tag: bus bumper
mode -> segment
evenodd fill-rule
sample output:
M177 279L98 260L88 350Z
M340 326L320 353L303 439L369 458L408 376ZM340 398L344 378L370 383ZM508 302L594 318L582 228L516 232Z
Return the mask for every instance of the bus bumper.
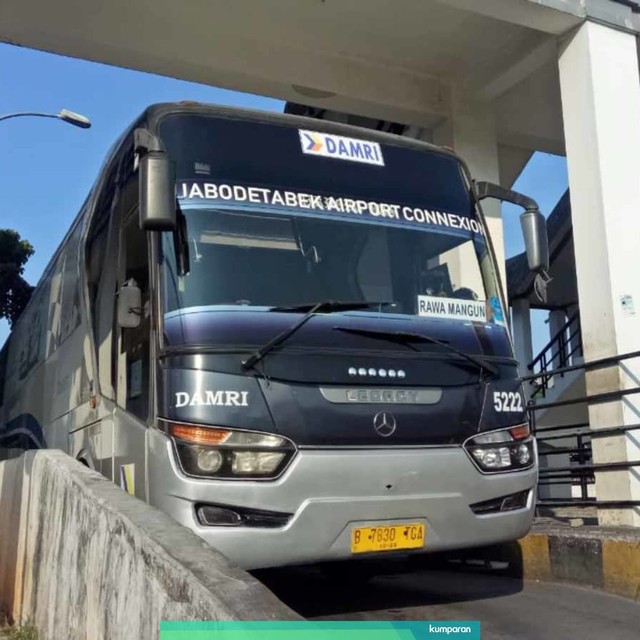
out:
M382 557L394 552L351 554L351 532L354 527L398 524L423 523L426 529L424 546L411 552L425 553L468 548L515 540L527 534L533 520L537 466L525 471L488 475L481 474L461 447L410 449L342 450L301 450L283 475L275 481L213 481L187 478L176 468L171 445L159 434L160 439L149 458L149 502L168 513L245 570L362 557ZM202 526L196 515L196 505L212 505L291 514L287 524L277 528L250 526ZM528 490L526 506L512 511L475 514L470 505Z

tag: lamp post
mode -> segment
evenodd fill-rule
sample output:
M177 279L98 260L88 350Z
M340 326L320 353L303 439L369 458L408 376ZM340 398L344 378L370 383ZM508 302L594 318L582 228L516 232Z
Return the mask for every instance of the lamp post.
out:
M34 112L18 112L4 115L0 115L0 121L12 118L26 116L52 118L59 119L80 128L90 128L91 124L90 120L84 116L65 109L62 109L59 113L53 114Z

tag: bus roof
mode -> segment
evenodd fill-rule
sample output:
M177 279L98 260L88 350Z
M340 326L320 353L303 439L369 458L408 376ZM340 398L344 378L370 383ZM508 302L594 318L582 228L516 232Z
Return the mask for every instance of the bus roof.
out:
M169 103L158 103L149 106L135 122L140 123L145 121L150 128L155 130L160 120L169 115L183 114L204 115L215 116L236 119L244 119L271 124L302 128L310 128L317 131L347 136L356 136L384 144L408 147L423 151L429 151L443 154L453 157L464 165L464 161L454 152L450 149L419 140L363 127L296 115L272 112L241 107L228 107L190 101Z

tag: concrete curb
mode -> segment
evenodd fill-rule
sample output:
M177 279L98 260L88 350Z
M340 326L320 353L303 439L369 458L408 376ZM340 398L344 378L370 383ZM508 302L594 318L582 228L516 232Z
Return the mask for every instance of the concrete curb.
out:
M194 534L158 510L130 496L99 474L89 470L59 450L29 451L17 458L0 463L0 591L0 601L15 621L34 621L43 640L64 638L102 640L157 637L160 620L300 620L298 616L248 573L236 567Z
M640 531L628 528L611 528L592 526L573 528L557 525L534 525L529 535L518 541L517 548L511 548L511 571L524 579L531 580L566 582L587 586L640 601Z

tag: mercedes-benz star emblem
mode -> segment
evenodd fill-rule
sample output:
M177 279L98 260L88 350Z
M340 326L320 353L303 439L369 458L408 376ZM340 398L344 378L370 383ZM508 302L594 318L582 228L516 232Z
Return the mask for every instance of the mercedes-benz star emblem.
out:
M377 433L382 437L389 437L396 431L396 419L389 411L380 411L373 417L373 426Z

